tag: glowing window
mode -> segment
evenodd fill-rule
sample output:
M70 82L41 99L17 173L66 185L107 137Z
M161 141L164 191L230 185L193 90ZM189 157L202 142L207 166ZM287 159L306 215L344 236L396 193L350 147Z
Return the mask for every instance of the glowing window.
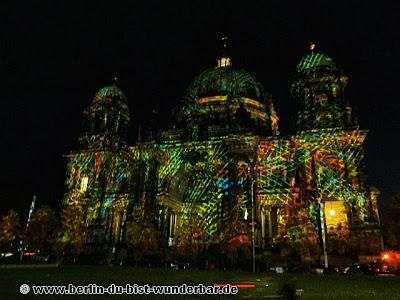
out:
M84 192L87 190L88 181L88 177L83 177L81 181L80 191L83 193Z

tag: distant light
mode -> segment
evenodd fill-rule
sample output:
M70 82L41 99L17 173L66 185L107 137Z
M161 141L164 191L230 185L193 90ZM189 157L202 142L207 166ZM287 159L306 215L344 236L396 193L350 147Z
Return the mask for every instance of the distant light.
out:
M309 47L309 50L313 51L316 45L314 44L316 43L311 43Z
M334 216L335 214L335 210L331 209L329 212L330 216Z
M22 255L27 256L33 256L37 254L34 252L26 252Z
M388 254L384 254L383 257L383 259L388 259L390 256Z

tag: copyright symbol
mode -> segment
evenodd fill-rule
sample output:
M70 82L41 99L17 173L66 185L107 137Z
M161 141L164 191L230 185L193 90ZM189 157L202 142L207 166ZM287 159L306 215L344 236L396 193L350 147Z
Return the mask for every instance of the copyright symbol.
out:
M30 290L30 289L29 285L25 284L21 284L23 285L20 285L20 293L23 294L28 294Z

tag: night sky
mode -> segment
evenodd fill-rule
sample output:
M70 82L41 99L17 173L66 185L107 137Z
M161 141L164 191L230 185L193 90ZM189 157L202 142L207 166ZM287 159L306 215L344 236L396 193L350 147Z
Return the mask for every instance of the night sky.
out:
M289 95L289 87L293 79L296 64L306 54L309 41L315 41L316 50L330 55L351 79L346 94L358 117L360 128L370 130L365 145L368 182L382 190L382 202L387 203L391 196L400 191L400 156L399 152L400 112L399 97L400 7L376 1L273 1L262 1L249 4L245 1L159 1L132 1L129 7L111 0L102 5L95 1L58 2L32 1L11 1L7 4L2 2L0 12L0 85L1 89L0 128L1 140L0 213L15 207L25 216L33 194L37 194L39 204L49 204L57 208L63 195L66 160L63 156L78 146L78 138L82 131L83 109L88 106L96 91L102 87L113 83L114 76L119 76L118 84L128 97L131 113L130 144L134 144L138 126L144 126L155 108L161 113L162 126L169 127L172 107L176 106L191 80L205 69L214 66L221 51L220 36L229 36L229 50L234 65L252 73L273 97L283 133L289 133L298 106Z

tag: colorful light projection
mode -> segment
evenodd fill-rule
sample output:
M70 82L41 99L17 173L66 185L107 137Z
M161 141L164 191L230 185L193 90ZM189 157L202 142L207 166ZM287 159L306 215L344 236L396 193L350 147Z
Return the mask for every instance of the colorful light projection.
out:
M162 133L158 141L140 142L135 146L127 147L121 141L123 136L117 128L123 128L129 119L123 118L122 126L115 118L121 108L126 113L126 98L114 88L101 90L89 111L90 130L86 132L82 150L68 155L65 203L79 203L85 207L87 228L95 224L101 224L107 243L114 245L123 238L124 223L133 210L140 210L154 222L165 247L183 242L178 238L194 231L201 240L201 245L234 239L233 221L239 223L241 240L249 231L249 218L253 196L256 223L255 230L257 246L262 248L280 241L295 243L305 242L318 248L322 228L321 219L325 220L329 235L348 233L345 229L369 222L376 216L376 198L372 206L365 182L362 145L367 134L353 125L351 111L344 103L343 92L345 81L330 58L313 52L299 63L297 77L292 89L294 96L301 101L297 133L287 136L278 136L277 117L271 101L258 82L245 71L234 69L231 64L208 70L197 77L189 88L184 102L178 113L181 125ZM99 120L112 125L108 130L92 124ZM110 141L105 144L101 139Z

